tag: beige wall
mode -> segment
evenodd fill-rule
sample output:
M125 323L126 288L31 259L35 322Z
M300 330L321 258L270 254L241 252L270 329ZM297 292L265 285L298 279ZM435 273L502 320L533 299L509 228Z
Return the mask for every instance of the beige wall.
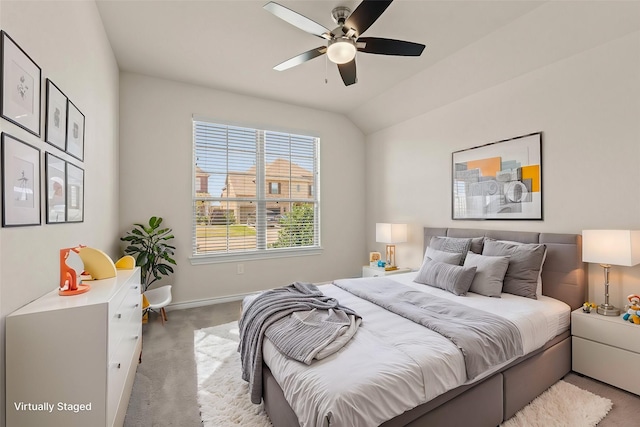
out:
M580 233L582 229L621 228L640 229L640 130L640 32L636 31L483 90L408 121L367 136L367 229L368 249L383 249L374 239L375 222L407 222L410 226L410 241L397 247L398 265L419 267L422 256L422 226L439 226L488 228L567 233ZM455 151L538 131L543 131L542 157L543 161L544 221L452 221L451 216L451 153ZM611 291L612 302L620 306L627 294L640 292L640 265L632 268L612 268ZM589 299L603 303L602 269L594 264L590 268ZM479 41L471 51L459 53L474 57L492 54L493 45ZM506 39L514 36L509 29L502 29L491 36ZM427 94L416 93L411 96L427 98Z
M134 222L143 222L153 215L162 216L176 236L177 256L176 274L166 281L173 284L174 303L183 303L236 295L287 284L295 280L322 281L359 274L361 266L366 260L364 226L364 135L343 116L316 110L124 72L120 77L120 229L123 234ZM192 253L192 114L221 121L276 130L301 131L320 136L321 197L321 240L324 251L321 255L242 261L245 274L237 274L237 262L231 262L192 266L189 259Z
M59 249L80 244L97 247L114 256L118 255L117 237L118 199L117 195L118 125L118 68L94 2L1 1L1 26L31 57L42 68L42 138L37 137L0 118L1 130L41 149L42 174L44 170L44 152L48 151L85 168L85 223L47 225L43 215L41 226L0 228L0 320L0 384L4 384L4 319L7 314L48 292L57 288L59 271ZM82 164L44 142L45 78L50 78L78 107L86 117L85 160ZM4 403L4 385L0 390L0 402ZM42 185L42 204L44 200L44 179ZM0 424L5 425L3 414ZM70 328L74 325L59 325Z

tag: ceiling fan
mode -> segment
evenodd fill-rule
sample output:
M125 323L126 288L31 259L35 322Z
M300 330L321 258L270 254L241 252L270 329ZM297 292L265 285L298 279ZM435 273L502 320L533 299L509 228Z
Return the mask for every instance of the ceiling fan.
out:
M275 66L275 70L282 71L301 64L326 53L329 60L337 64L340 74L345 85L349 86L357 82L355 55L357 51L374 54L402 56L420 56L426 45L406 41L374 37L360 37L380 16L393 1L363 0L352 13L348 7L338 6L332 10L331 15L338 27L331 31L318 23L294 11L274 2L267 3L263 8L281 19L306 32L326 40L328 44L305 52Z

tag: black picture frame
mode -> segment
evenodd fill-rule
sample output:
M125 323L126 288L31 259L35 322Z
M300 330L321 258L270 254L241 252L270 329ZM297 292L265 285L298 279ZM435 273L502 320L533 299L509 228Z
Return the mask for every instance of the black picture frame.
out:
M41 79L42 73L41 69L17 43L4 31L0 31L0 44L1 48L0 61L0 79L2 86L0 101L0 116L36 136L41 137L41 96L42 88Z
M41 150L15 137L3 132L1 136L2 190L2 226L7 227L41 225Z
M67 161L66 166L66 222L84 222L84 169L81 168Z
M68 100L67 115L66 142L66 152L81 161L84 161L84 145L85 123L85 116L75 105L71 100Z
M68 98L50 79L46 79L46 100L45 123L45 141L60 150L65 151L66 145L67 120L68 110Z
M543 220L542 151L542 132L537 132L458 151L452 153L452 220Z
M46 212L45 216L47 224L65 223L67 215L66 202L66 187L67 162L49 152L45 152L45 172L46 204Z

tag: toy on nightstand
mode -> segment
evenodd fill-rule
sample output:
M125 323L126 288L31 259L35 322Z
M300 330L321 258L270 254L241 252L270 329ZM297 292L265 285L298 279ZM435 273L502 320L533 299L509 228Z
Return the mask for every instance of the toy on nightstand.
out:
M626 321L627 320L635 324L640 324L640 296L632 294L627 297L630 303L630 305L627 311L628 312L623 315L623 319Z

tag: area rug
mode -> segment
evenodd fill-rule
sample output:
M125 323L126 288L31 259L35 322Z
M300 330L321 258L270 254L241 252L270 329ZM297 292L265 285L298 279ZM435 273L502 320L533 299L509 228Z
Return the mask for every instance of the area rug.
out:
M237 321L194 331L194 347L197 369L198 399L204 427L230 427L234 426L251 427L272 427L262 405L255 405L250 402L247 383L240 378L240 358L237 349L239 334ZM605 417L612 407L611 401L579 388L564 381L560 381L503 424L502 427L592 427Z
M517 413L513 417L501 425L505 427L545 427L549 426L566 427L595 427L608 413L612 407L612 402L608 399L599 396L564 381L560 380L550 388Z

